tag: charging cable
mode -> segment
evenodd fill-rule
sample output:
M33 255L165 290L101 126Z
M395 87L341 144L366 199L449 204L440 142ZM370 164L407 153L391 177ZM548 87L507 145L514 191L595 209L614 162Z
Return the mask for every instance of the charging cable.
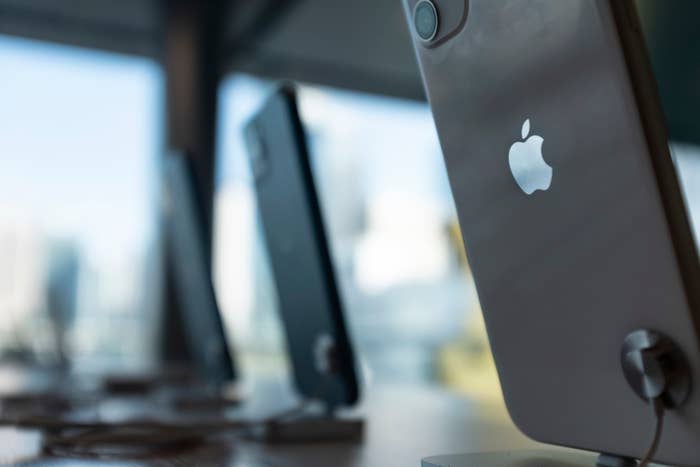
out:
M663 431L665 411L665 406L663 401L659 396L652 401L652 405L655 422L655 428L652 442L646 453L639 463L639 467L648 467L656 453L658 449Z

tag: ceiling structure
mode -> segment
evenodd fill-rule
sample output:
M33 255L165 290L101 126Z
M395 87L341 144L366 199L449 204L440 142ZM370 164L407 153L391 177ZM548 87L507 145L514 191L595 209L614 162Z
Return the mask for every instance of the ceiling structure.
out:
M422 87L400 1L393 0L236 0L228 7L222 61L227 71L236 70L273 78L283 78L414 99L423 99ZM163 24L163 2L158 0L0 0L0 34L8 34L60 43L156 58L160 58Z
M289 79L419 100L425 99L400 0L227 0L225 28L221 57L224 71L240 71L277 79ZM8 34L160 59L165 0L0 0L0 34ZM700 119L696 119L696 102L700 101L700 88L696 85L700 70L696 44L700 41L700 28L695 27L700 4L697 0L637 0L643 18L668 123L677 139L700 142Z

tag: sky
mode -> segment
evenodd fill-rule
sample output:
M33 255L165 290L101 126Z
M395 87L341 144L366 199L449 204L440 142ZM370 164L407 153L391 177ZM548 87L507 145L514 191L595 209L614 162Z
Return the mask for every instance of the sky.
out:
M118 256L138 248L154 227L152 215L158 186L156 174L162 145L161 112L162 77L158 66L149 60L27 40L0 36L0 225L16 223L35 226L52 236L77 238L88 255L105 259Z

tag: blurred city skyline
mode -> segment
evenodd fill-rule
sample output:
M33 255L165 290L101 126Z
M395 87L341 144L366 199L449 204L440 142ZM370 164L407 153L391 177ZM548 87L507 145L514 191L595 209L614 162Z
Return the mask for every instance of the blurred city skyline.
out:
M157 304L143 289L156 269L147 262L157 260L159 165L162 148L162 74L158 65L149 60L4 36L0 36L0 63L4 72L0 78L0 249L15 260L0 263L0 274L11 277L4 305L6 315L14 318L3 322L4 327L27 328L25 339L46 340L46 291L48 287L48 275L58 244L74 249L79 265L78 320L87 320L80 328L94 328L97 332L77 335L78 345L88 351L103 348L109 337L109 315L149 311L143 309ZM47 351L45 343L33 344L35 350Z

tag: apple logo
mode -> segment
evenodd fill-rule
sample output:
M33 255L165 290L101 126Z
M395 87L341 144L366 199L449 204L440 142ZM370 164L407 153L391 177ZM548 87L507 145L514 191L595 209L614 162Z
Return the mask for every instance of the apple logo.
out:
M553 173L553 169L545 161L542 154L543 138L536 135L529 136L530 132L530 121L528 118L524 123L521 130L522 140L513 144L510 149L509 154L509 163L512 174L516 182L523 192L530 195L539 190L545 191L549 189L551 184Z

